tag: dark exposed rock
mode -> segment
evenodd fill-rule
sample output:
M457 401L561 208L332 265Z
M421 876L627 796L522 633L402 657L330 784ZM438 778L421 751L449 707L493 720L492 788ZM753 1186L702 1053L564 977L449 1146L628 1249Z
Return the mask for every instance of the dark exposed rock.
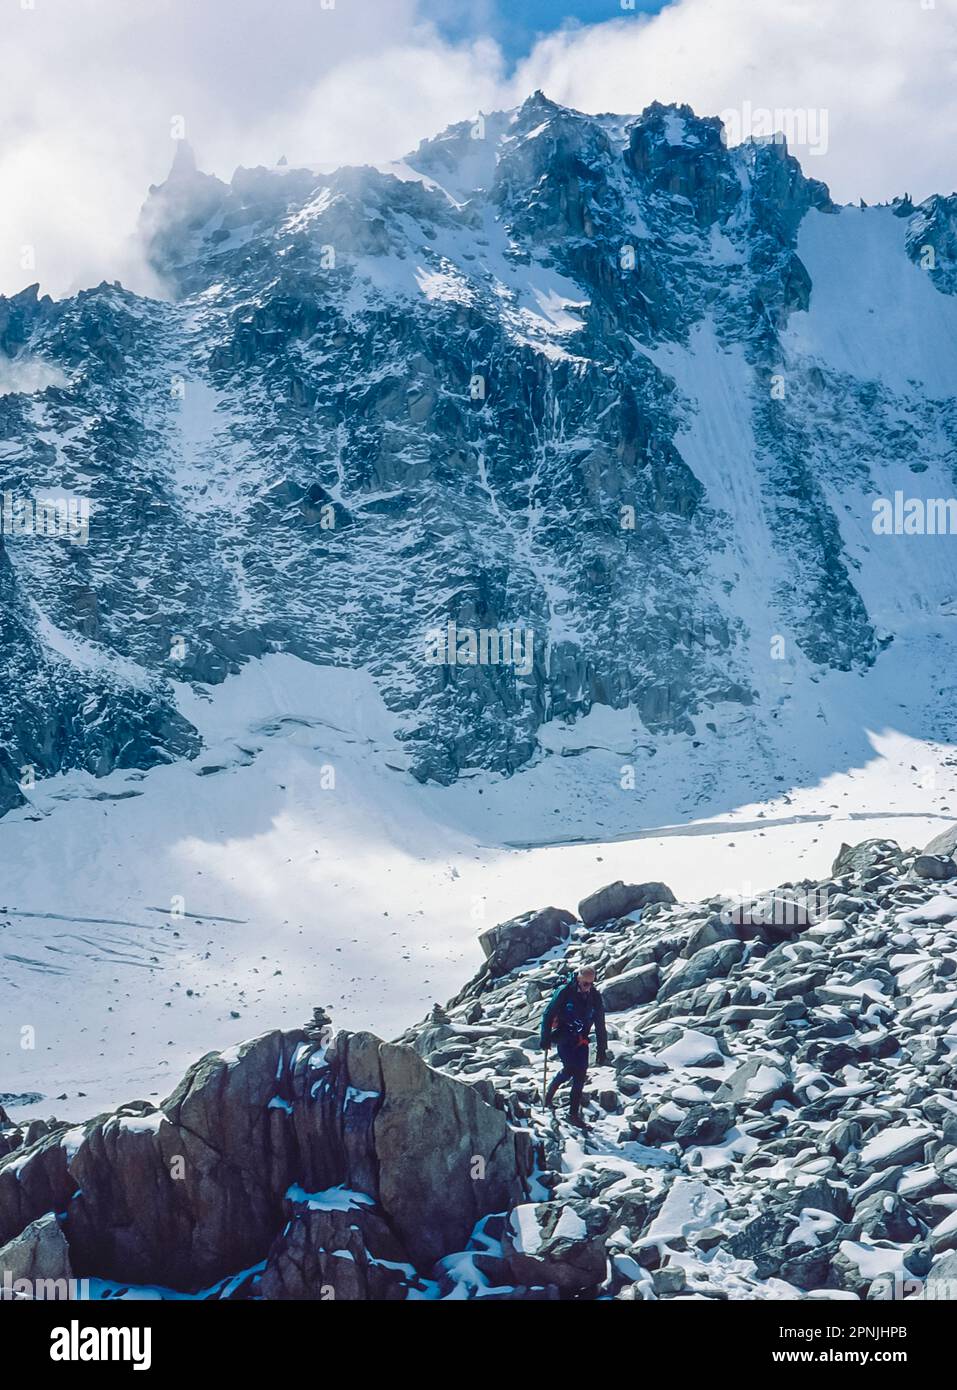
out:
M943 881L957 877L957 862L949 856L924 853L915 859L912 868L913 873L920 878Z
M500 1109L483 1102L475 1088L430 1070L411 1048L385 1044L368 1034L339 1034L332 1051L298 1033L273 1032L225 1054L210 1054L195 1065L160 1109L138 1102L94 1121L65 1145L60 1128L0 1163L0 1204L7 1236L16 1236L40 1211L65 1210L64 1228L76 1272L190 1290L252 1265L272 1247L268 1286L274 1296L302 1297L315 1280L332 1285L343 1298L395 1296L392 1279L385 1286L374 1260L388 1244L417 1268L427 1268L448 1250L462 1247L479 1217L490 1210L506 1210L521 1198L531 1150ZM362 1231L352 1237L343 1212L297 1208L283 1239L276 1243L291 1186L311 1194L342 1186L376 1205L370 1215L359 1202ZM341 1234L373 1255L367 1268L345 1271L328 1241Z
M626 885L620 880L601 889L582 900L578 907L579 916L586 926L595 926L623 916L653 903L673 903L676 898L667 886L660 882Z
M598 1230L591 1213L575 1204L554 1203L519 1206L513 1210L505 1240L506 1257L516 1282L530 1284L553 1284L563 1291L573 1292L595 1287L605 1278L606 1258L599 1217Z
M506 974L528 960L539 956L567 939L570 928L576 920L572 914L562 909L549 907L536 912L531 912L489 928L480 934L479 941L486 956L489 972L494 977Z
M799 1289L810 1290L826 1288L829 1280L831 1263L830 1254L827 1250L812 1250L797 1256L782 1261L779 1268L779 1277Z
M379 1168L378 1198L415 1261L428 1264L450 1249L461 1247L478 1218L486 1212L506 1209L519 1199L527 1156L520 1151L518 1140L502 1112L484 1104L474 1090L429 1069L408 1049L383 1043L379 1049L382 1071L383 1102L374 1119L374 1145Z
M884 1192L873 1192L854 1206L854 1220L859 1222L864 1233L873 1239L910 1243L920 1238L925 1232L926 1228L909 1204L897 1195Z
M768 1212L749 1222L741 1232L731 1237L727 1244L727 1250L736 1258L753 1259L760 1277L765 1278L777 1274L783 1258L786 1237L792 1222L777 1213Z
M821 1178L798 1190L793 1206L794 1212L801 1212L807 1209L831 1213L843 1222L850 1220L853 1212L846 1187Z
M701 1105L692 1107L685 1119L678 1125L674 1132L674 1137L683 1149L694 1145L708 1145L718 1143L728 1130L732 1122L732 1112L728 1107Z
M659 1002L663 1002L683 991L696 988L709 980L724 977L744 955L744 946L739 941L728 941L704 948L688 961L677 967L664 982L658 992Z
M349 1211L308 1210L308 1203L293 1204L289 1222L270 1249L262 1279L262 1297L271 1300L397 1301L406 1298L408 1274L415 1277L407 1255L381 1217L359 1205ZM406 1265L406 1274L394 1265Z
M129 1108L93 1123L72 1159L69 1168L76 1188L67 1205L66 1230L77 1270L142 1283L160 1282L179 1288L195 1287L250 1265L262 1256L281 1220L283 1194L298 1175L296 1136L288 1111L269 1102L284 1089L277 1084L302 1036L273 1032L242 1046L234 1057L210 1054L193 1066L159 1111L147 1106Z
M650 1002L656 997L660 978L657 966L653 964L648 964L614 977L602 985L601 993L606 1012L614 1012Z
M32 1144L19 1146L11 1151L6 1160L0 1158L0 1244L6 1243L21 1232L29 1222L51 1210L62 1210L75 1186L68 1171L67 1152L60 1140L68 1127L63 1124Z

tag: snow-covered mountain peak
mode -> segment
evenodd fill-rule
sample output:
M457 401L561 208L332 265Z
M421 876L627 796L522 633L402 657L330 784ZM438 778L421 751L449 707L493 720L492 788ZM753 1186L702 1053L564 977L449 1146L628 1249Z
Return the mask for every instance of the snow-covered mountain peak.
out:
M172 295L168 304L105 285L56 304L32 290L0 302L0 349L43 359L66 374L44 391L0 396L0 445L13 491L55 486L88 496L95 521L84 548L5 534L0 569L8 632L6 805L19 801L17 767L145 765L199 746L172 698L178 683L219 681L268 651L372 673L417 777L447 782L474 768L509 773L548 755L541 731L604 706L630 713L638 738L678 738L720 760L723 711L754 721L758 779L779 778L777 733L810 701L827 715L829 672L879 673L887 644L925 640L928 620L948 645L947 596L957 592L957 565L945 545L874 534L872 502L918 487L945 499L954 491L955 199L840 210L778 140L727 148L718 119L655 103L637 116L583 115L535 94L519 108L457 124L393 165L341 169L239 168L228 184L198 170L185 150L144 208L143 235ZM522 661L430 660L426 639L454 630L518 634ZM72 664L50 630L94 644L102 669ZM910 708L908 733L926 736L935 717ZM137 663L145 679L127 689L123 662ZM90 699L103 702L94 737L85 714Z

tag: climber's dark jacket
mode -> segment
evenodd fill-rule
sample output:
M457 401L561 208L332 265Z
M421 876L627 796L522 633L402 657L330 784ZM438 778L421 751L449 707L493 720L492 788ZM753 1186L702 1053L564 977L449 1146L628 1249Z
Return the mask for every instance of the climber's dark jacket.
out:
M586 1044L593 1024L594 1026L599 1057L607 1051L607 1038L603 1000L594 985L587 993L579 988L576 980L572 980L555 991L544 1013L541 1031L541 1044L543 1049L555 1043L562 1054L579 1044Z

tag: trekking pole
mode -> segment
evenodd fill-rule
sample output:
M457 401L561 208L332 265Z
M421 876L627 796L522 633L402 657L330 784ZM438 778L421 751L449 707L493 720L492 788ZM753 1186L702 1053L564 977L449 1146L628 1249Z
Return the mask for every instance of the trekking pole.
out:
M547 1073L548 1049L546 1048L544 1052L543 1065L543 1077L542 1100L543 1107L545 1106L547 1095Z

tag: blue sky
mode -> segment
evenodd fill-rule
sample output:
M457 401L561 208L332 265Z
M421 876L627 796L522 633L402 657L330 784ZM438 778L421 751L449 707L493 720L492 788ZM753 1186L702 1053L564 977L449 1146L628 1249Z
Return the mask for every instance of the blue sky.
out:
M497 40L509 58L515 60L528 53L537 36L559 29L569 22L592 24L660 11L670 0L635 0L634 9L623 10L618 0L426 0L424 10L447 38L457 41L484 34Z

